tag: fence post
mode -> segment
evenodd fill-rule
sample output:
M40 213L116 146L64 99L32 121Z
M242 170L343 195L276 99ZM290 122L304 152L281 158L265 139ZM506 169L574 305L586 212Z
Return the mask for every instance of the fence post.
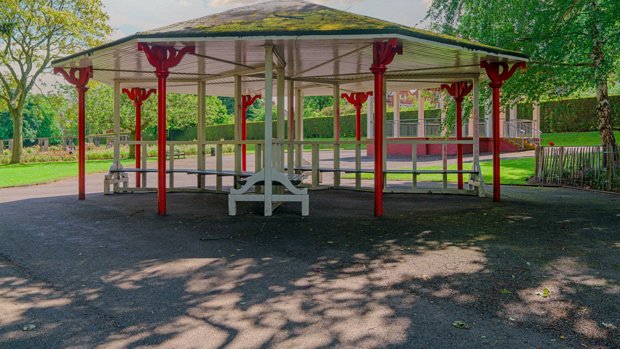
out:
M558 176L559 184L562 184L563 172L564 151L564 148L563 146L559 148L559 152L558 171Z
M319 177L320 173L319 172L319 160L320 162L319 153L319 144L312 144L312 165L311 163L312 169L312 188L316 188L315 189L319 186L320 182Z
M613 147L609 146L607 146L607 153L606 151L607 159L607 175L608 191L612 191L613 185L613 178L614 162L613 164L614 158Z
M536 147L535 152L535 177L534 177L536 181L540 181L541 180L539 171L540 169L540 162L541 156L540 158L541 152L541 147Z

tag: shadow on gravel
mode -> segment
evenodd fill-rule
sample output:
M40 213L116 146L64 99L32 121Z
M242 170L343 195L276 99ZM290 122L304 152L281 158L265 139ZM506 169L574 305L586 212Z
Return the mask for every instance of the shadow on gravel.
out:
M620 197L574 191L508 187L503 204L467 197L387 195L385 219L372 218L371 194L330 191L312 193L312 217L301 219L296 206L283 205L272 218L259 217L261 206L246 205L238 218L227 218L225 197L216 195L170 195L169 218L155 217L154 195L94 196L79 204L70 197L30 200L0 205L4 223L0 228L0 312L0 342L8 348L77 347L135 348L143 346L214 348L323 347L377 348L382 347L466 347L566 347L619 348L620 302ZM452 327L454 320L467 321L469 331ZM37 325L32 331L22 331L25 324Z

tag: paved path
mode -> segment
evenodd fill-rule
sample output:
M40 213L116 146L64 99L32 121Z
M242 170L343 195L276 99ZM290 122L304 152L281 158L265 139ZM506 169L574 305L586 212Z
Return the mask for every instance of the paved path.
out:
M263 218L260 204L241 204L239 217L227 217L226 196L215 194L169 194L169 217L157 217L155 194L101 195L101 174L87 176L88 199L77 202L75 179L39 186L0 190L0 348L14 348L406 348L619 348L620 302L620 196L563 189L504 187L504 201L499 204L481 198L433 195L386 195L386 218L372 218L372 194L332 190L311 192L311 217L300 218L298 204L284 204L271 218ZM455 329L453 321L464 321L470 329ZM24 332L23 327L34 324L34 329Z

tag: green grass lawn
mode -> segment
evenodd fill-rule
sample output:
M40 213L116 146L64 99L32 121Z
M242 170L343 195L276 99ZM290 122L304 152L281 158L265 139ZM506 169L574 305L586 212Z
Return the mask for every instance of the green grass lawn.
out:
M47 163L34 163L14 165L0 165L0 188L27 185L48 182L71 177L76 177L78 173L78 166L77 162L51 162ZM93 160L86 163L86 174L102 172L107 172L111 165L111 160ZM128 160L121 162L125 165L133 164L135 160Z
M596 130L591 132L578 132L556 133L547 133L542 135L541 145L546 146L551 142L554 142L555 146L583 146L600 145L601 141L599 133ZM617 139L620 137L620 131L616 131L615 135Z
M501 161L501 184L526 184L526 179L534 175L534 158L519 158L517 159L506 159ZM481 162L481 167L484 177L486 183L492 183L492 163L488 161ZM418 181L443 181L443 175L428 174L417 176ZM388 176L388 180L394 180L411 181L413 175L405 174L392 174ZM443 168L440 166L417 167L421 170L437 170ZM448 175L448 182L457 182L457 175ZM362 179L373 179L373 174L362 174ZM342 177L351 179L355 178L355 174L347 174ZM456 164L450 164L447 169L456 170ZM466 170L471 168L471 163L467 163L463 166ZM467 179L468 174L463 177ZM408 168L400 168L403 169L410 169Z

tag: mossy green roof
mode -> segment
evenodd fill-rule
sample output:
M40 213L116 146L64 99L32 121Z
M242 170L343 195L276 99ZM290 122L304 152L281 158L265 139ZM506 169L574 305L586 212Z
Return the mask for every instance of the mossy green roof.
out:
M428 31L410 27L370 17L347 12L299 0L271 1L250 6L242 7L148 31L137 33L142 37L182 37L186 36L195 37L218 37L233 36L237 37L252 36L280 36L289 35L293 36L312 35L381 34L399 34L416 38L456 45L473 49L480 49L495 53L512 55L527 58L522 53L503 49Z
M210 37L293 36L301 36L316 35L320 36L355 35L367 34L374 35L396 34L446 44L497 54L503 54L527 59L527 55L515 51L507 50L462 39L402 25L366 16L351 13L299 0L280 0L261 3L229 10L224 12L174 24L151 30L137 33L131 36L100 47L109 47L132 39L149 38L187 38ZM85 52L94 51L100 48L96 48Z

